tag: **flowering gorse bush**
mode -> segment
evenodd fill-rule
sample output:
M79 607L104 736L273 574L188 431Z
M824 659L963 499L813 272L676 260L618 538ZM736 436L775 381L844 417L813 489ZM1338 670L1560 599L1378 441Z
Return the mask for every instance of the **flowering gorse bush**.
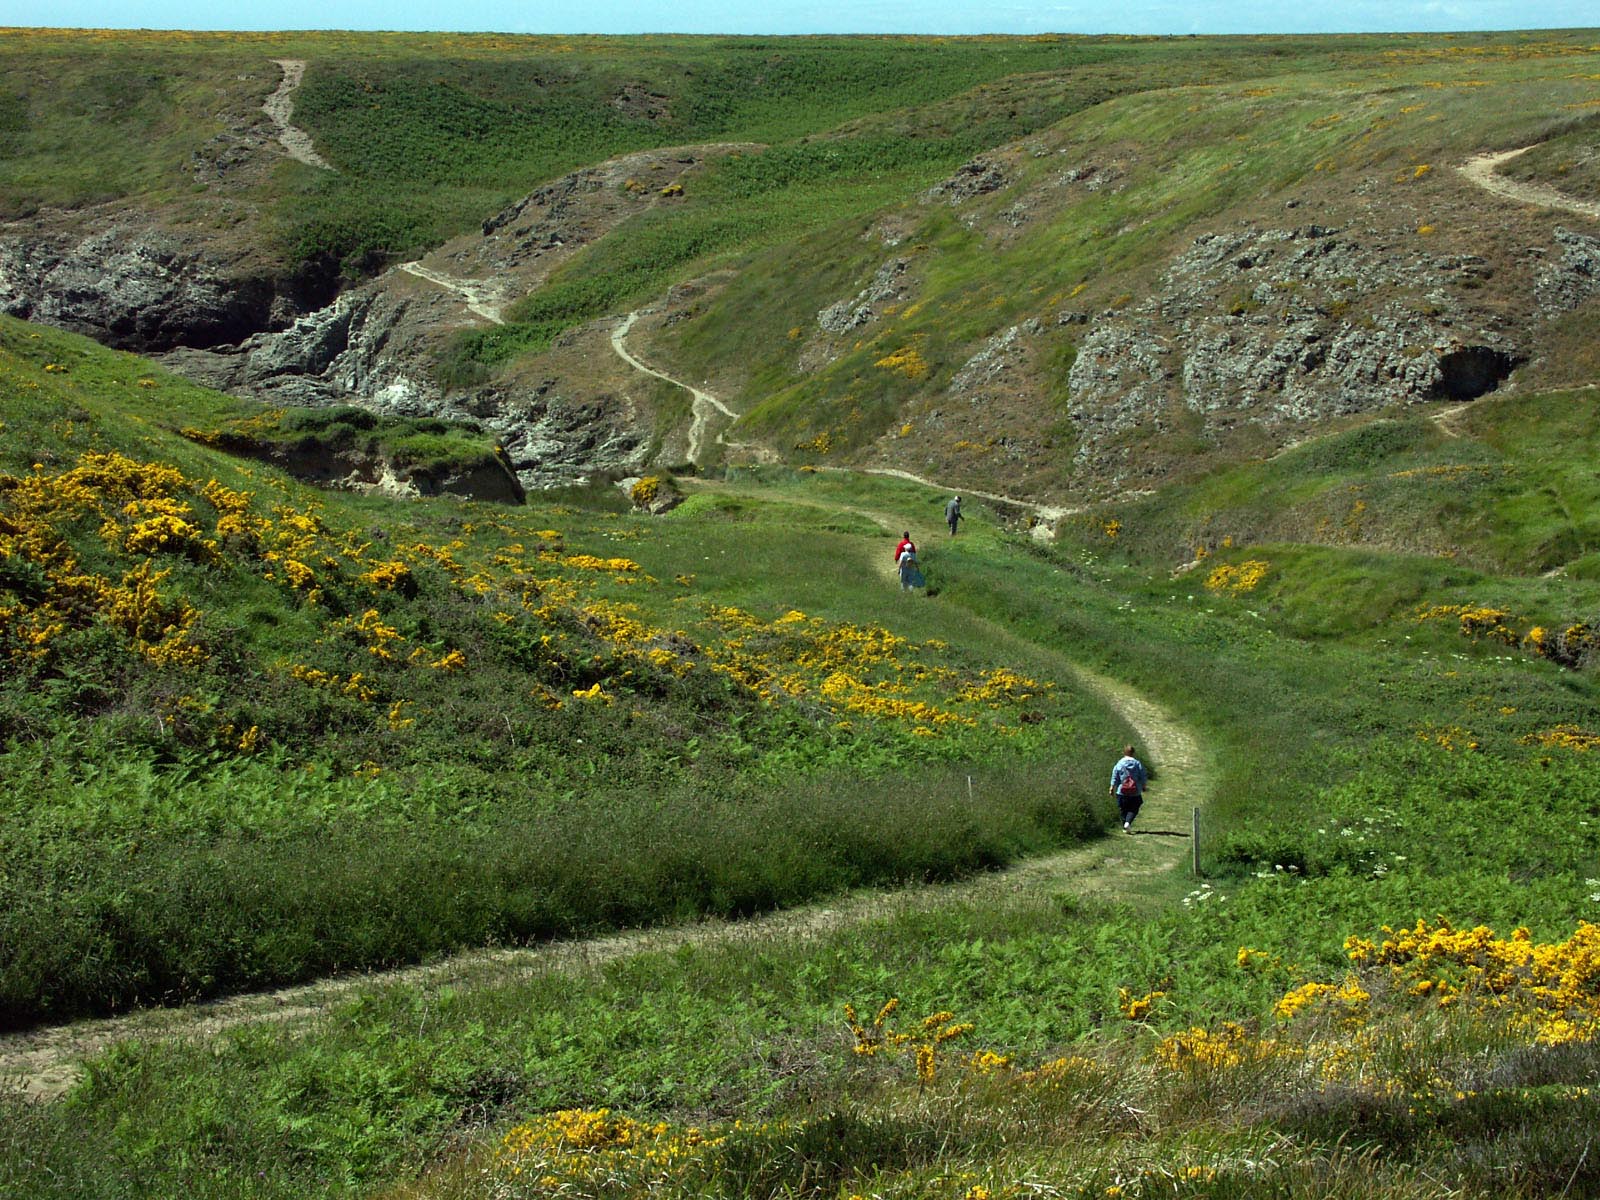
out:
M1536 623L1522 633L1516 628L1525 622L1511 615L1509 610L1478 604L1424 604L1417 607L1414 617L1418 622L1455 619L1461 635L1473 641L1487 640L1510 646L1519 646L1530 653L1568 667L1587 667L1600 653L1600 632L1589 621L1577 621L1556 630Z
M853 1005L846 1005L844 1011L846 1023L854 1039L852 1053L864 1057L909 1053L914 1060L917 1078L921 1084L930 1084L935 1080L942 1046L973 1031L972 1023L956 1022L953 1012L941 1011L929 1015L905 1029L897 1029L890 1019L898 1012L898 998L891 998L878 1010L870 1024L862 1023ZM1010 1061L991 1054L985 1054L979 1070L993 1070L998 1065Z
M1269 564L1260 560L1248 560L1238 564L1222 564L1213 569L1203 583L1208 590L1227 595L1240 596L1253 591L1268 574Z
M926 377L930 372L931 368L916 347L908 345L876 360L874 366L902 375L909 379L920 380Z

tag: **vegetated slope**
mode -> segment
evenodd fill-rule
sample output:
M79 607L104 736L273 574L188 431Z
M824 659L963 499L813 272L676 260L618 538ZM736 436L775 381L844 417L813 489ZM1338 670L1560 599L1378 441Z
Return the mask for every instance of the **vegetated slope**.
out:
M5 132L8 169L0 210L22 221L7 233L37 236L62 253L73 235L175 231L220 259L230 279L262 271L279 277L280 299L301 307L344 274L361 275L398 253L420 251L476 225L528 191L575 168L640 149L706 141L794 139L876 112L936 103L990 79L1149 56L1139 47L1084 39L912 39L528 38L471 35L217 34L19 30L6 38ZM309 63L294 100L296 121L338 170L319 171L288 160L261 105L281 81L278 60L288 57ZM988 119L1018 132L1062 109L1026 106Z
M1587 378L1581 343L1594 238L1562 227L1569 213L1504 228L1477 190L1446 168L1504 127L1504 111L1555 113L1590 96L1587 82L1566 78L1588 43L1529 38L1471 48L1496 61L1502 87L1434 87L1435 64L1418 51L1371 47L1365 70L1331 71L1323 58L1266 61L1199 48L1166 64L1160 83L1240 75L1238 83L1174 89L1084 71L1007 82L1012 89L1066 89L1089 107L1049 130L973 159L942 183L916 166L917 150L893 152L873 135L899 119L937 152L940 107L853 123L827 138L721 159L690 185L684 206L620 228L573 258L511 318L527 332L485 331L462 345L469 360L535 350L555 329L662 292L667 279L718 266L697 284L668 292L639 332L664 331L646 353L748 414L734 438L802 462L894 462L917 473L1046 498L1132 487L1212 461L1258 453L1330 420L1420 400L1483 395L1531 357L1544 381ZM595 328L559 335L572 348L535 356L516 370L582 393L604 333ZM827 184L859 154L880 166L869 182L915 193L919 200L873 211L852 188L847 210ZM1006 89L988 86L965 99L989 113ZM1367 48L1334 42L1343 68Z
M648 352L689 377L704 377L745 418L735 436L763 438L797 461L893 463L930 476L1035 496L1109 495L1267 453L1333 420L1362 420L1418 402L1469 400L1499 387L1588 382L1596 366L1581 331L1593 329L1595 229L1571 212L1527 208L1488 196L1453 169L1482 147L1591 136L1580 114L1594 99L1593 84L1576 66L1593 58L1584 37L1528 35L1510 42L1378 49L1359 68L1140 92L1099 105L972 162L915 200L767 254L669 308L671 327Z
M632 471L661 454L684 414L671 402L598 372L589 346L558 350L547 363L488 379L509 356L544 349L571 327L649 298L727 254L896 199L912 179L946 170L977 149L1055 120L1093 96L1128 87L1145 48L1088 40L544 39L319 35L87 35L42 32L12 42L11 142L19 169L4 200L19 216L0 235L0 307L135 350L181 350L170 364L200 382L282 402L316 405L354 401L411 414L491 418L528 486L575 481L596 470ZM285 54L311 64L294 98L295 118L332 157L332 173L285 161L259 103ZM745 179L739 195L701 198L684 173L733 149L730 138L775 140L787 146L783 179ZM538 300L513 311L511 328L461 337L461 325L484 321L452 293L493 295L497 311L549 282ZM567 258L626 218L630 233L571 278L551 280ZM367 288L347 285L433 246L420 278L390 272ZM96 163L94 195L73 190L62 161ZM989 94L954 100L980 82L1033 71ZM863 118L866 123L807 150L805 138ZM116 106L100 95L115 86L138 97ZM710 141L705 150L646 150Z
M1315 437L1263 461L1228 466L1192 483L1173 483L1152 494L1108 502L1060 523L1057 535L1073 543L1106 545L1104 529L1114 521L1121 551L1176 569L1203 567L1219 552L1271 542L1423 556L1444 573L1560 577L1545 582L1554 598L1570 579L1591 582L1599 576L1600 528L1595 523L1600 501L1591 465L1599 416L1593 389L1491 395L1463 408L1443 408L1431 415L1400 413ZM1370 615L1381 620L1391 614L1386 607Z
M1006 534L978 504L961 536L923 543L940 595L896 610L910 622L969 609L1006 628L994 641L1087 657L1168 705L1203 732L1219 788L1205 815L1207 876L1180 899L1168 885L1126 880L1111 902L1006 895L1002 880L973 905L915 910L823 937L692 941L663 953L440 989L375 985L321 1022L233 1031L213 1041L128 1044L98 1059L68 1104L6 1109L0 1168L24 1195L104 1195L103 1179L134 1179L145 1192L229 1195L533 1196L558 1186L579 1195L749 1195L816 1188L909 1197L1054 1190L1072 1196L1537 1196L1600 1185L1584 1147L1596 1078L1591 865L1600 848L1600 784L1587 759L1600 740L1595 678L1503 633L1521 622L1457 600L1495 590L1593 606L1592 582L1478 574L1446 560L1344 547L1217 546L1201 572L1172 577L1129 527L1079 527L1083 543L1054 548ZM777 563L719 565L770 542L814 577L858 529L879 554L888 543L858 512L904 512L912 525L932 524L943 498L899 480L766 468L700 493L681 515L648 524L596 521L642 561L676 552L695 584L752 613ZM1363 430L1303 447L1302 471L1324 487L1413 468L1429 430L1390 440ZM1461 438L1516 464L1547 459L1573 435L1497 400ZM928 771L895 769L857 801L878 821L896 793ZM852 557L834 604L873 604L871 563ZM1422 577L1435 604L1364 603ZM795 621L740 624L751 652ZM1102 803L1106 756L1088 755L1086 795ZM724 840L755 818L747 802L725 813ZM817 802L786 792L791 820Z
M767 468L695 497L673 516L648 523L571 495L528 513L322 498L323 541L252 556L218 530L231 492L272 496L246 513L294 532L312 498L164 432L218 427L240 407L52 333L6 326L5 626L21 683L3 700L14 802L5 912L30 956L13 978L123 987L114 999L198 993L267 964L291 975L328 944L347 961L374 961L550 915L506 880L549 879L572 929L653 911L738 911L867 874L887 858L902 877L939 876L1068 834L1074 800L1104 804L1102 739L1123 732L1086 702L992 673L1030 644L1093 663L1157 697L1204 733L1220 788L1206 815L1205 879L1183 898L1000 903L902 917L820 940L681 949L592 972L515 979L483 990L374 989L313 1028L260 1029L194 1045L126 1045L98 1059L70 1103L48 1110L8 1106L0 1123L0 1182L20 1194L355 1195L393 1184L405 1195L868 1193L885 1195L1542 1196L1600 1191L1590 1140L1600 1074L1591 874L1600 846L1594 561L1593 390L1521 390L1417 413L1357 411L1274 459L1239 444L1067 521L1055 547L1007 536L980 504L959 538L926 541L934 602L873 591L883 512L935 529L943 497L901 481ZM1546 295L1576 296L1582 240L1562 240ZM259 756L217 736L234 713L287 745ZM1252 272L1310 236L1250 244L1215 267ZM124 497L105 488L110 449L151 494ZM376 592L378 564L406 567L418 594ZM962 805L968 770L1004 812ZM1581 341L1582 304L1545 333ZM532 843L572 853L544 877ZM147 667L196 646L223 659ZM398 765L366 780L369 747ZM1408 182L1433 182L1440 166L1417 162ZM677 323L648 354L665 364Z
M1038 497L1124 486L1280 442L1299 426L1422 396L1479 394L1532 355L1563 363L1579 349L1591 239L1538 222L1497 234L1488 263L1448 163L1488 139L1544 136L1543 120L1589 102L1580 35L1291 39L531 39L308 36L95 39L59 33L15 43L20 78L50 70L111 78L120 62L155 90L122 116L129 145L166 98L176 137L197 139L187 168L128 149L102 173L119 208L42 209L0 239L4 307L138 348L187 347L171 364L201 381L249 394L489 420L528 486L638 470L682 455L685 407L604 355L606 328L630 310L667 301L677 376L712 380L772 453L836 461L919 455L918 474L1020 480ZM184 74L258 53L309 61L295 112L338 171L283 161L259 114L203 144ZM24 176L14 206L37 206L82 114L33 87L14 104ZM417 275L390 272L353 291L349 282L433 246ZM1165 435L1128 467L1127 438L1159 421ZM240 72L227 112L260 93L260 78ZM1534 271L1530 254L1560 255Z
M1038 679L954 611L894 608L888 588L861 606L856 561L883 533L857 517L811 535L833 563L826 571L790 556L781 534L753 555L737 527L737 506L685 504L656 537L613 491L578 507L430 504L317 492L206 447L237 435L246 406L75 338L4 322L0 494L0 731L7 804L0 1012L5 1023L198 996L421 957L434 951L708 913L744 914L860 882L948 877L1089 833L1087 755L1119 727L1069 679ZM448 439L422 431L396 444L422 454ZM913 794L882 782L915 766L922 786ZM966 777L1002 799L974 810ZM281 414L267 409L254 424L271 434ZM308 435L336 439L337 421Z

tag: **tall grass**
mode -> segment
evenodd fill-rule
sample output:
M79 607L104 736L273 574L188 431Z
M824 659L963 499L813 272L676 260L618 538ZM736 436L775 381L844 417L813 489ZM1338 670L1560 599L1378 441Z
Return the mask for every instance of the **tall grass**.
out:
M174 433L198 421L326 445L433 435L425 424L383 429L341 410L287 417L185 387L69 335L34 333L14 322L0 332L0 365L18 397L0 416L17 433L0 483L4 530L0 777L5 779L5 937L0 940L0 1018L6 1023L179 1000L425 957L441 950L780 907L846 887L955 877L1091 835L1091 747L1116 738L1115 721L1062 680L994 676L1011 648L959 614L893 604L900 593L861 585L876 526L848 525L818 535L825 568L788 550L794 510L753 508L736 524L719 507L686 507L662 525L603 500L590 509L415 506L310 491ZM155 604L167 627L128 626L116 606Z

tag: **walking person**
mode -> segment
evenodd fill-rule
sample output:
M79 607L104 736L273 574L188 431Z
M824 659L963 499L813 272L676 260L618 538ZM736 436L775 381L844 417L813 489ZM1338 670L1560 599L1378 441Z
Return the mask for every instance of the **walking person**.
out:
M961 509L961 498L957 495L947 502L945 509L945 519L952 537L956 535L958 523L964 518Z
M895 549L895 559L898 569L903 592L922 586L922 579L917 563L917 550L907 530Z
M1131 825L1141 808L1144 790L1147 784L1147 773L1144 765L1135 755L1132 744L1125 746L1123 755L1116 763L1111 774L1110 791L1118 805L1124 832L1131 832Z

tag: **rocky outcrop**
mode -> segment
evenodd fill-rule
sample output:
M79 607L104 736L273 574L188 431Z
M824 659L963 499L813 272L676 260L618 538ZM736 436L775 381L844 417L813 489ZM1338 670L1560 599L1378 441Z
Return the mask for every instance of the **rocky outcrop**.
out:
M879 316L884 305L901 301L910 289L906 275L911 261L907 258L899 257L884 263L875 274L873 280L852 299L841 300L819 312L817 318L819 327L827 333L840 334L869 324Z
M420 367L386 352L397 329L405 319L412 303L380 287L368 286L343 296L318 311L300 316L285 330L255 334L235 345L204 352L183 349L165 356L166 365L205 385L274 403L306 407L322 407L361 399L372 407L414 415L431 411L429 406L440 398L436 388L420 387L411 381Z
M995 192L1006 186L1010 180L998 164L986 157L978 157L962 165L953 176L929 189L924 196L925 201L943 201L955 206L977 196Z
M126 211L64 214L58 227L39 220L0 230L0 311L82 332L108 344L153 355L195 382L278 405L309 407L354 404L397 415L474 419L499 437L523 487L571 485L594 476L636 474L648 460L655 432L653 419L601 385L511 377L501 383L445 389L437 366L461 331L500 317L498 305L536 290L571 254L657 201L710 153L749 151L750 145L732 145L647 151L587 167L542 186L421 260L336 295L328 288L274 281L264 270L161 225L157 216ZM383 469L329 463L328 479L385 487ZM255 114L256 124L231 137L217 163L248 160L228 147L260 144L267 125ZM438 490L501 489L504 481L436 481ZM428 492L429 482L403 478L392 486ZM649 106L650 96L626 91L627 104ZM96 227L89 236L66 230Z
M1541 271L1535 283L1534 296L1543 316L1555 316L1574 310L1600 293L1600 238L1579 234L1563 228L1554 231L1559 258Z
M490 502L521 505L527 496L509 460L501 454L478 462L437 469L420 468L394 462L382 455L353 449L337 450L229 439L224 444L231 453L271 464L300 479L326 487L404 498L443 495L454 495Z
M564 395L555 380L547 380L531 391L523 390L492 399L497 411L485 423L501 433L505 449L521 480L532 489L567 485L600 476L620 477L639 473L648 460L649 442L647 432L620 418L615 396L603 396L579 400Z
M238 346L216 351L179 351L165 356L164 364L204 384L271 403L305 407L358 403L380 413L475 421L497 436L522 487L533 489L579 483L597 474L625 474L643 467L650 441L645 431L632 426L614 397L567 398L556 380L499 384L446 392L433 378L437 331L449 321L439 310L451 307L450 297L438 292L406 296L387 275L298 320L285 330L253 336ZM440 485L436 490L459 491L460 487ZM347 470L328 475L343 478Z
M1027 368L1027 339L1039 335L1042 327L1038 320L1030 320L1020 325L1011 327L989 339L982 349L965 363L952 379L948 389L951 394L960 395L1003 383L1008 376Z
M1476 309L1469 298L1491 272L1484 260L1470 255L1429 258L1370 230L1358 235L1310 225L1297 230L1248 230L1203 235L1169 265L1153 295L1093 319L1069 375L1072 418L1081 431L1079 462L1093 461L1107 440L1141 425L1160 429L1175 405L1202 415L1206 429L1247 421L1267 425L1313 420L1413 401L1473 398L1495 389L1524 357L1497 314Z
M0 311L84 334L111 346L138 352L159 352L178 346L208 347L235 342L270 324L276 290L272 281L258 274L241 274L236 263L215 257L191 241L161 229L123 225L83 237L13 235L0 238Z

